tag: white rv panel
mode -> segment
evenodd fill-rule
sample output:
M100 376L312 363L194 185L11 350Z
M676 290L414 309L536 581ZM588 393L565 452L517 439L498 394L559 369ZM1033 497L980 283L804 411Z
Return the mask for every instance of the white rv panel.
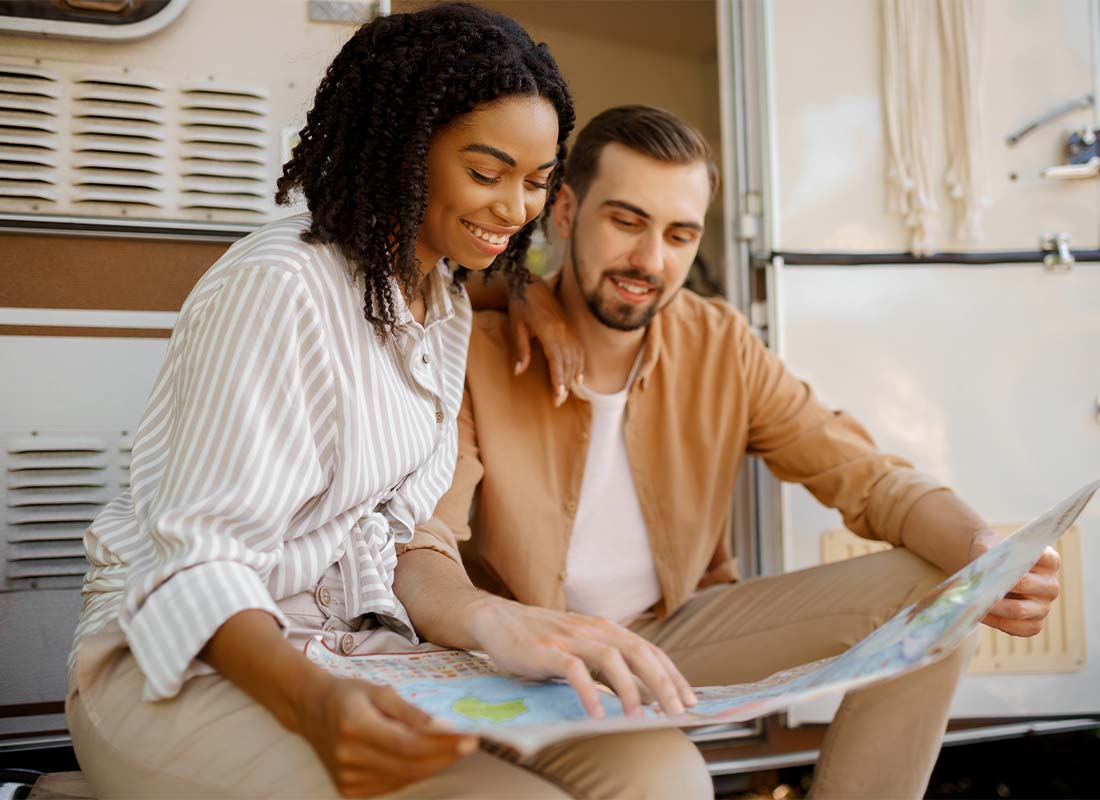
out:
M947 482L993 524L1024 523L1077 487L1100 476L1100 312L1100 265L1084 264L1057 274L1035 264L999 267L909 266L877 267L781 267L774 283L783 312L782 354L789 366L815 388L826 404L849 411L867 427L883 450L904 455L925 471ZM951 713L964 717L1033 716L1100 713L1100 543L1100 504L1094 502L1080 518L1087 660L1081 670L1054 674L969 676L961 686ZM821 506L802 487L783 487L785 568L791 570L820 564L823 533L842 524L837 513ZM799 721L827 719L832 710L819 708L798 714Z
M773 251L905 251L909 245L898 213L888 210L885 175L886 149L882 98L882 4L876 0L773 0L770 60L774 65L774 191L778 192ZM930 58L927 82L932 91L931 126L918 133L931 138L941 223L936 250L1036 249L1043 231L1069 232L1074 247L1096 248L1100 234L1100 180L1058 181L1039 177L1041 169L1062 163L1066 132L1090 124L1092 112L1081 109L1033 132L1012 148L1005 138L1020 125L1067 100L1091 92L1090 51L1092 36L1087 3L1082 0L998 0L984 3L984 85L979 108L986 145L983 154L990 204L985 214L985 240L963 242L954 238L945 181L944 116L939 94L942 83L938 58ZM937 52L938 31L928 47Z

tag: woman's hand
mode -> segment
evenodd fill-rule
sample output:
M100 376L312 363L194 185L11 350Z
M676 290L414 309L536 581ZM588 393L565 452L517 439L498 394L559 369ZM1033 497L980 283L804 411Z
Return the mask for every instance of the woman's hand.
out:
M982 622L987 625L1015 636L1029 637L1040 633L1053 602L1061 592L1057 574L1061 564L1061 559L1057 551L1051 547L1046 547L1040 558L1003 599L993 606ZM992 529L985 529L975 536L970 547L970 560L973 560L996 545L1001 538Z
M616 693L627 714L640 713L640 704L655 699L666 713L677 714L697 702L689 684L665 653L653 644L622 626L608 620L580 614L527 606L500 598L486 597L470 607L470 626L480 649L486 652L498 667L518 675L535 679L564 678L573 686L589 716L599 718L604 715L599 692L592 675L596 675Z
M405 702L391 689L355 679L339 679L320 668L284 638L274 617L264 610L248 609L231 616L216 632L199 656L269 711L288 730L307 739L343 796L369 796L392 791L436 773L477 748L476 738L443 730L432 718Z
M511 330L514 372L517 376L528 368L531 358L531 336L538 339L548 362L551 384L556 406L560 406L567 398L569 389L583 382L584 356L583 346L565 318L561 307L553 293L543 280L537 278L527 285L523 299L511 298L508 304L508 313Z
M392 792L433 775L477 749L477 738L451 732L420 710L405 701L391 688L353 679L344 679L325 674L305 685L295 705L296 728L318 754L341 795L347 797L365 797Z

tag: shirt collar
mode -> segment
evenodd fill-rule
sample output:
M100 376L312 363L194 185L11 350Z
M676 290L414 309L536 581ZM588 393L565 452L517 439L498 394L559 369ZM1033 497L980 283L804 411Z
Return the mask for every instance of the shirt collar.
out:
M446 264L444 259L440 259L427 277L426 310L423 328L427 329L454 318L455 310L450 291L453 273ZM414 325L415 321L398 283L396 278L391 276L389 280L389 290L395 313L396 322L399 327ZM377 310L372 296L369 300L377 316ZM365 289L362 276L360 276L360 289Z

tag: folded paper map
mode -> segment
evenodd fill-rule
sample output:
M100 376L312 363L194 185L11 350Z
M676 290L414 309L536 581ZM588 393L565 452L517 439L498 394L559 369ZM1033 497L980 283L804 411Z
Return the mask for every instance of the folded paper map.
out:
M989 550L839 656L780 672L756 683L695 688L700 703L685 714L670 716L649 705L641 716L626 717L616 696L608 691L601 699L607 716L599 720L588 718L573 688L561 681L530 681L497 671L486 656L449 650L351 656L333 653L317 639L308 642L306 655L331 673L391 686L410 702L462 731L473 733L524 758L565 739L652 728L715 725L752 719L828 693L841 692L890 678L933 662L951 652L1039 558L1045 547L1056 542L1083 510L1100 485L1100 480L1084 487Z

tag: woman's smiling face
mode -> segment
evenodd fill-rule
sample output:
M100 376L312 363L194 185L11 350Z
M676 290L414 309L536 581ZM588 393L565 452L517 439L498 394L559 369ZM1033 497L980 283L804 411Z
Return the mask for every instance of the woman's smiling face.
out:
M430 269L442 256L473 270L485 270L508 246L510 237L539 215L546 202L548 177L557 163L558 116L552 104L539 96L509 96L481 106L460 117L438 131L432 139L427 158L428 202L417 238L416 253L424 270Z

